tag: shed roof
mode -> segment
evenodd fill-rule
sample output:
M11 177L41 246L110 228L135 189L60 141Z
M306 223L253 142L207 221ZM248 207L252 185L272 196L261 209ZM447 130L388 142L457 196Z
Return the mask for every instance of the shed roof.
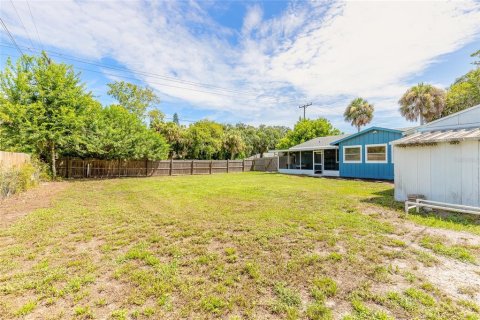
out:
M331 142L332 145L336 145L344 141L349 140L355 137L368 133L368 132L377 130L378 131L386 131L391 132L402 133L403 131L403 129L391 129L387 128L377 127L374 126L356 133L355 134L347 135L344 137L338 137L340 138Z
M413 134L391 142L391 144L396 145L416 145L429 144L441 142L451 142L469 140L480 140L480 128L472 128L470 129L448 130L443 130L423 132L418 132Z
M293 151L308 150L313 150L319 148L321 148L332 147L331 143L334 141L347 137L351 134L341 134L343 135L328 136L315 138L307 141L305 142L289 148L289 150Z

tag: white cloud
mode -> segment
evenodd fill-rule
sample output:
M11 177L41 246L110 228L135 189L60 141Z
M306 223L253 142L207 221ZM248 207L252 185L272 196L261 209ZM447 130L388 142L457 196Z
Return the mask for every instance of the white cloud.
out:
M210 17L208 11L214 4L202 2L174 2L164 1L148 3L131 1L121 2L99 1L83 2L39 2L29 1L44 45L54 50L91 59L112 58L128 68L226 88L233 91L219 91L220 95L165 86L181 86L203 91L219 90L212 87L204 88L171 82L155 77L138 76L144 81L172 101L182 100L194 106L220 114L231 114L230 122L240 119L254 123L265 122L290 125L298 119L298 104L312 100L316 102L309 115L330 117L340 124L343 108L353 96L362 96L375 103L378 111L377 119L392 122L391 116L399 96L412 84L408 80L434 63L441 55L452 52L477 39L480 33L480 4L473 2L402 2L292 3L281 15L265 20L260 5L251 6L245 15L242 30L233 30L220 25ZM14 35L27 45L26 36L10 3L2 2L0 11ZM33 25L25 2L16 1L17 9L35 42ZM238 43L228 41L231 36L237 36ZM233 94L237 90L249 92Z

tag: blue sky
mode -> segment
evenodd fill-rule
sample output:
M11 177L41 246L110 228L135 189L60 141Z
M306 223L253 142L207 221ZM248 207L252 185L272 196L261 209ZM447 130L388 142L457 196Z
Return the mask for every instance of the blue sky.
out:
M353 128L342 120L343 110L354 97L361 96L374 104L376 109L372 126L401 127L414 125L403 120L398 112L397 100L407 88L419 82L427 82L445 88L457 78L472 68L470 54L480 48L480 2L401 2L243 1L128 1L124 2L102 1L30 1L0 1L0 12L2 18L24 52L29 53L46 49L55 60L73 64L91 91L106 105L113 102L107 95L106 83L115 80L124 80L152 87L162 100L159 107L169 118L176 111L185 122L206 118L226 123L244 122L256 125L261 123L292 126L302 113L297 105L313 102L306 115L311 118L324 116L344 132L353 132ZM15 58L19 55L2 29L0 52L0 67L4 66L7 57Z

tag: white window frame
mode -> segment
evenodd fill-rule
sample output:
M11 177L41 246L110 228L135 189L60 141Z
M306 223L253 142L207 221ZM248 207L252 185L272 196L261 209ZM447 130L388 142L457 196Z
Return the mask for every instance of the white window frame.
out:
M382 143L384 144L371 144L365 145L365 162L368 163L388 163L388 144L386 143ZM384 146L385 148L385 160L368 160L368 147L376 147L379 146Z
M363 150L362 145L349 145L347 146L343 146L343 163L362 163L363 161ZM359 148L360 150L359 154L360 156L360 160L358 161L346 160L345 158L346 154L345 149L348 148Z

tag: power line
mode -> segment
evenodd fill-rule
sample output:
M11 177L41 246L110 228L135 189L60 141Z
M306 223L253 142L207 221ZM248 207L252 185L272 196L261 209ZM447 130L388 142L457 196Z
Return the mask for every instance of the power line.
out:
M15 39L8 29L5 23L1 17L0 16L0 21L2 25L2 26L6 32L9 37L11 41L19 52L20 52L21 55L24 55L23 51L21 49L15 40Z
M18 17L20 22L22 26L25 31L28 38L32 47L33 49L34 47L33 42L30 36L28 31L25 26L22 19L17 10L15 6L13 1L11 0L10 1L10 2L12 5L17 16Z
M78 62L105 68L120 71L127 72L159 79L169 81L180 83L185 85L209 88L216 91L223 91L233 93L251 95L258 96L258 91L248 91L233 89L226 88L204 83L190 81L167 76L158 74L157 73L147 72L135 69L130 69L108 65L100 63L92 62L87 60L57 52L53 51L45 51L49 54L58 56L64 59Z
M191 91L204 93L234 98L238 99L240 97L238 95L234 95L235 91L229 94L218 90L204 90L193 88L162 83L163 82L157 82L149 81L149 83L154 84L161 86L174 88ZM83 67L75 66L75 68L83 71L96 73L113 76L126 79L140 81L138 77L134 77L126 75L88 69ZM242 99L248 101L269 100L273 102L282 103L292 103L297 100L292 99L285 101L280 101L279 97L267 96L254 96L250 93L251 98ZM129 69L120 69L116 71L132 73L135 75L137 73L127 70ZM158 78L147 73L143 73L142 76L149 77ZM92 64L100 67L108 67L101 64ZM0 45L0 46L11 47L7 45ZM162 79L161 80L169 81L171 80ZM179 82L178 80L173 82Z
M42 48L43 51L44 49L44 47L40 37L39 34L34 17L33 16L28 0L26 0L27 5L29 10L30 16L32 20L36 33L38 40Z

